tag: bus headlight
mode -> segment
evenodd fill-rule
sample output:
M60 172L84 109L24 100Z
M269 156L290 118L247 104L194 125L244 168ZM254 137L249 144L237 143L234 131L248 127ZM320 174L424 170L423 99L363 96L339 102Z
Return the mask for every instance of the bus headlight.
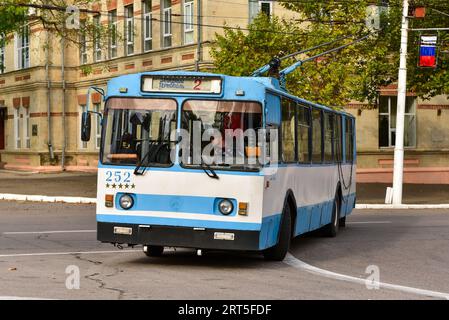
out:
M224 215L228 215L232 213L234 209L234 205L233 204L230 200L224 199L219 202L218 206L220 213L222 213Z
M133 205L134 204L134 200L131 195L125 194L121 196L119 200L120 207L126 210L130 209Z

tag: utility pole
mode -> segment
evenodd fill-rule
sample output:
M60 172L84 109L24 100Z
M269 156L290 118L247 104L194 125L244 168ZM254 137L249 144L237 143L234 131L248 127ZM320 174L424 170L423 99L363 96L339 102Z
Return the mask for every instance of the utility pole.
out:
M403 0L403 7L401 35L400 63L398 81L397 117L396 122L396 134L394 154L393 188L393 205L398 205L402 204L403 175L404 153L404 124L407 87L407 61L408 39L408 29L409 23L408 18L409 4L409 0Z

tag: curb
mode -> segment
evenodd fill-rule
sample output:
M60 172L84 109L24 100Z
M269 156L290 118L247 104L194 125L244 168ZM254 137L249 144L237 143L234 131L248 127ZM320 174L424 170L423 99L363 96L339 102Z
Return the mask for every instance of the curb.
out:
M34 202L57 203L64 203L85 204L96 204L96 198L76 197L53 196L33 195L11 194L0 194L0 200L13 201L29 201Z

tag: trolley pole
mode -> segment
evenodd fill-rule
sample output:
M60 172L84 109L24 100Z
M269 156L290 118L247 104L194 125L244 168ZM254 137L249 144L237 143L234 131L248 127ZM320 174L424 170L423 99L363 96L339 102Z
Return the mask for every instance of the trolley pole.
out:
M404 126L407 86L407 61L408 39L408 29L409 23L408 18L409 4L409 0L403 0L403 9L401 33L400 65L398 79L398 89L396 129L396 136L394 154L393 188L393 205L398 205L402 204L403 175L404 153Z

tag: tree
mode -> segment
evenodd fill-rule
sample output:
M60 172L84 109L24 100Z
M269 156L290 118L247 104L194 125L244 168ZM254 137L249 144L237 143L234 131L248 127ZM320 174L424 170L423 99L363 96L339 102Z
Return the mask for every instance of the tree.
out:
M103 14L91 9L92 5L99 2L96 0L74 0L70 1L60 0L23 0L18 3L17 0L0 0L0 33L6 34L20 30L25 23L40 23L47 30L65 39L67 43L79 45L80 33L86 34L87 44L89 46L93 45L93 40L100 41L102 46L107 43L110 32L109 27L95 23L93 17ZM72 12L66 8L70 5L77 8L78 12ZM80 20L83 23L79 24Z
M13 0L3 0L0 5L0 34L7 34L10 32L17 30L26 18L27 8L22 7L18 7L14 5Z
M380 87L396 82L399 59L401 8L402 0L391 0L388 8L385 7L380 18L382 29L377 33L366 26L367 8L373 1L368 0L352 1L330 0L317 1L286 1L281 4L285 7L297 11L300 18L294 21L282 21L276 18L270 20L262 14L248 27L249 33L227 29L223 36L217 35L216 47L212 52L218 71L238 75L244 74L249 75L248 69L254 69L266 63L274 56L282 52L289 53L346 36L351 37L339 43L344 44L364 35L372 33L368 39L358 44L303 65L300 69L288 77L287 87L292 93L310 100L334 106L342 106L351 100L368 101L371 105L375 105ZM449 92L448 55L441 53L438 70L424 70L416 68L418 50L417 41L419 34L414 32L410 37L409 50L409 90L414 90L420 97L427 98L440 94ZM449 5L443 0L427 0L426 4L430 11L426 19L412 21L412 27L448 27L447 22L431 8L449 11ZM441 33L442 45L449 42L448 33ZM279 29L286 33L273 35L273 33L260 31L274 31ZM326 47L309 53L314 54L324 51ZM297 37L285 34L292 31L297 33ZM259 39L268 43L264 46L259 43ZM291 65L291 61L285 61L284 66ZM289 41L296 41L294 45ZM273 38L272 42L266 41Z

